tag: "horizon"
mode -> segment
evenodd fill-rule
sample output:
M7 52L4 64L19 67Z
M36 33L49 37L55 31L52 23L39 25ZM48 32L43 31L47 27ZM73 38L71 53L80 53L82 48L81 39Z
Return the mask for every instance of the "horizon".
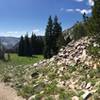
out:
M0 0L0 32L0 36L11 37L21 37L19 36L24 35L28 32L30 36L33 31L37 36L39 35L43 36L44 34L48 19L48 17L51 15L53 19L55 15L57 15L62 26L63 30L67 29L74 25L77 21L81 21L82 19L82 15L84 12L89 16L91 16L91 11L92 13L91 6L93 6L93 1L91 0L58 0L60 1L54 0L45 0L42 2L39 0L21 0L23 1L17 0L8 0L10 1L4 0Z

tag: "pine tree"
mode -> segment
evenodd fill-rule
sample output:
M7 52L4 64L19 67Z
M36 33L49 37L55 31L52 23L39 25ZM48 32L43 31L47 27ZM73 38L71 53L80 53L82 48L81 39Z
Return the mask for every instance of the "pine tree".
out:
M27 56L32 56L32 50L30 41L28 37L28 34L26 34L24 42L24 55Z
M88 19L88 15L87 17L86 13L83 14L83 19L84 23L86 23Z
M65 40L64 42L64 37L62 33L62 29L61 25L58 21L58 17L56 16L55 15L53 26L53 55L56 55L61 47L62 45L63 47Z
M62 46L63 46L65 42L64 37L62 33L62 29L61 25L58 21L58 17L56 16L55 15L54 22L52 20L51 15L48 20L48 24L46 28L45 37L45 41L44 48L45 46L44 51L44 56L45 58L49 58L53 56L54 55L56 55L61 47Z
M1 60L5 60L5 51L3 46L0 40L0 58Z
M93 22L94 26L94 29L96 34L100 33L100 0L94 0L94 4L92 12L93 19L94 23Z
M36 49L35 47L36 51L36 54L43 54L43 50L44 44L43 38L40 36L39 35L36 39Z
M48 20L48 24L46 28L45 36L45 40L43 41L45 41L44 46L44 56L45 58L49 58L52 57L52 46L53 44L52 43L53 39L52 41L53 35L52 37L53 32L52 31L53 27L53 23L51 15Z
M20 56L24 56L24 39L22 35L19 43L18 54Z
M36 35L32 33L31 40L32 52L32 54L36 54L36 49L37 43L37 39Z

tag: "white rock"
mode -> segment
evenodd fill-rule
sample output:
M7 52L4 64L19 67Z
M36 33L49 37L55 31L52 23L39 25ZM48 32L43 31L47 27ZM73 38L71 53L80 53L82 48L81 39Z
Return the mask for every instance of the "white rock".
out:
M93 66L93 69L97 69L97 65L96 62Z
M76 63L78 63L79 58L78 57L74 57L75 64Z
M48 82L48 80L46 79L44 79L45 84L49 83Z
M64 71L64 67L62 67L60 68L58 69L63 72Z
M91 86L91 82L90 82L86 85L86 89L89 89Z
M73 99L71 100L79 100L79 97L75 96L71 98Z
M64 85L65 82L64 81L60 81L59 83L58 81L57 87L62 87L63 89Z
M63 55L63 52L62 52L58 53L59 58L60 57L63 57L64 53Z
M86 81L82 82L81 87L82 89L86 87L86 82L84 82Z
M71 84L69 86L70 89L74 90L75 89L75 85Z
M87 91L85 91L85 92L82 96L83 100L88 100L88 97L89 99L92 95L91 92Z
M58 69L57 74L60 74L60 70L59 71Z
M45 91L41 91L40 94L43 94L44 92Z
M64 75L60 74L59 77L62 77Z
M28 98L30 99L27 100L31 100L35 99L36 95L34 95Z
M62 47L59 51L59 52L63 52L63 48Z
M37 67L38 65L38 63L36 63L32 66Z
M57 66L60 66L62 63L62 61L58 61L57 64Z
M87 56L86 51L84 48L81 58L82 62L84 62L85 61Z
M50 60L50 62L54 61L55 59L53 56Z
M94 48L95 47L99 47L99 44L95 43L93 43Z

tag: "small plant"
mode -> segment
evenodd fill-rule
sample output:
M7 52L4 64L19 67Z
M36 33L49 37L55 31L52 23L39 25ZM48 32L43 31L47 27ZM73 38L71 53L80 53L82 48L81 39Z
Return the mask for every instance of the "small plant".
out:
M22 87L22 90L21 88L18 94L19 95L21 95L26 98L30 97L34 92L32 86L28 85L26 85Z
M97 67L97 72L100 73L100 66Z
M45 89L45 94L55 94L55 93L57 90L56 82L52 82L52 83L47 85Z
M95 70L91 70L89 73L90 77L91 78L95 77L96 73L96 71Z
M4 75L3 80L5 82L11 82L11 76L8 75Z
M74 64L74 66L69 66L69 69L68 69L70 73L71 73L77 70L77 68Z
M95 47L92 45L90 45L90 47L89 45L87 49L89 54L94 56L100 58L100 47Z

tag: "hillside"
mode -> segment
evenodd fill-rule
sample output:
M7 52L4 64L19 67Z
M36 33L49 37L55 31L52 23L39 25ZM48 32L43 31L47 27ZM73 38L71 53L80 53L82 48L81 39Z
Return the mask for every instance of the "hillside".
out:
M21 39L14 37L0 37L0 40L2 44L3 44L6 49L10 49L14 47L19 41Z
M96 43L95 44L95 40L93 37L89 38L88 37L84 37L77 41L73 41L71 42L65 47L61 49L60 50L58 54L58 55L53 56L51 59L44 60L39 62L32 65L28 65L24 66L23 73L18 66L19 70L20 71L15 71L15 69L9 67L11 70L4 76L2 80L3 80L8 83L15 88L18 92L18 94L29 100L66 100L67 97L67 100L99 100L100 98L100 59L98 59L95 55L91 55L89 49L90 45L93 44L93 47L96 47L99 48L98 51L97 53L100 54L100 49ZM20 76L21 74L21 78Z

